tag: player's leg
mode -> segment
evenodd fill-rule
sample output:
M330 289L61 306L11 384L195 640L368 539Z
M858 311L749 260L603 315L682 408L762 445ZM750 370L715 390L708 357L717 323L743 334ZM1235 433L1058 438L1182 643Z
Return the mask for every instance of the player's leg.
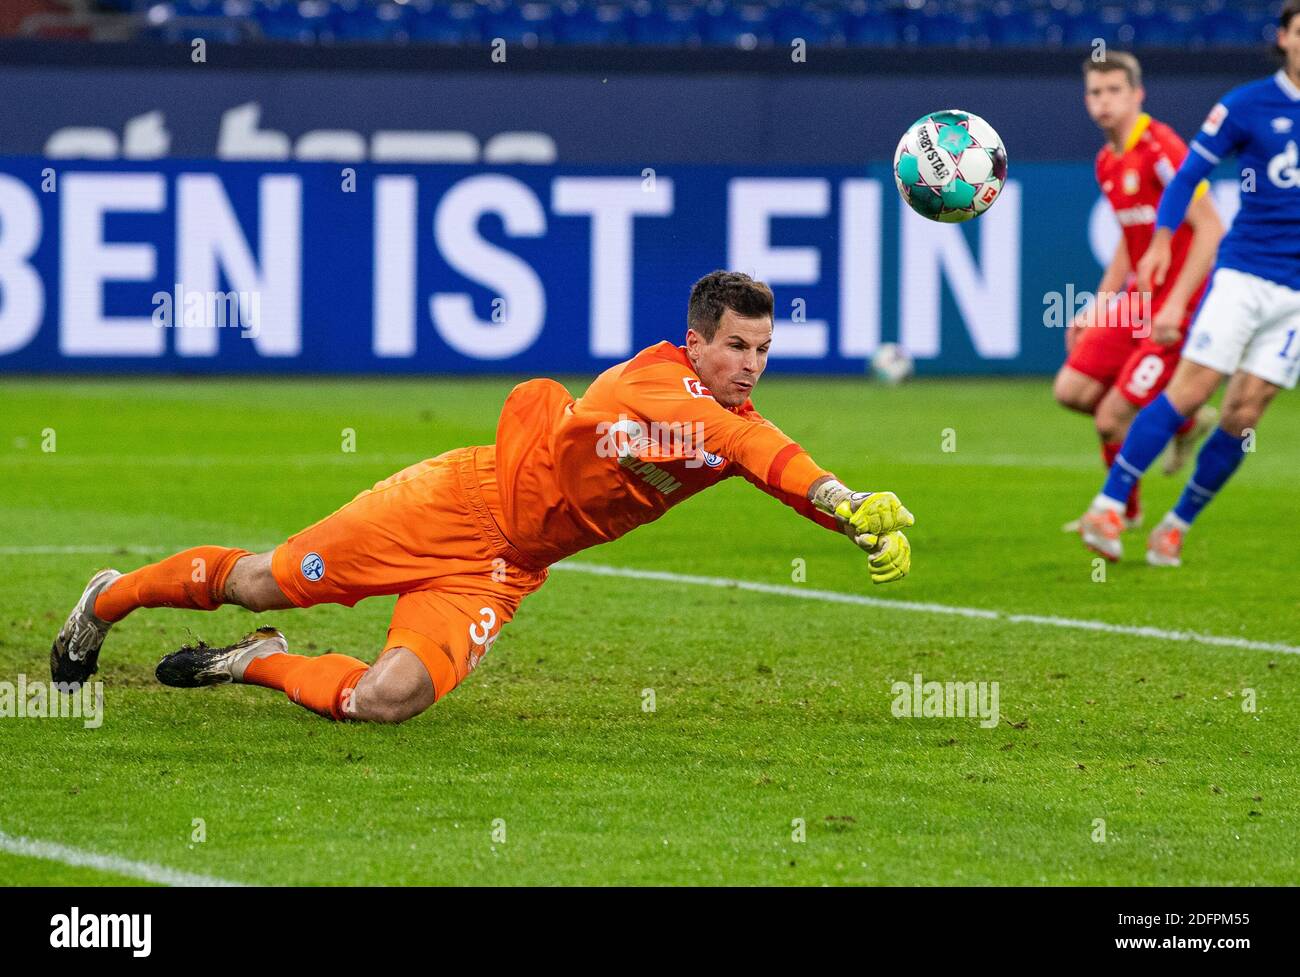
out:
M1111 469L1119 452L1128 429L1138 412L1138 406L1122 394L1120 386L1115 386L1105 393L1094 414L1094 421L1107 471ZM1139 483L1134 484L1127 500L1123 516L1125 529L1130 529L1140 525L1142 520Z
M436 693L427 668L412 649L398 646L389 648L359 680L350 701L343 709L344 716L351 720L391 723L399 723L423 712L436 701Z
M1059 370L1054 380L1053 389L1053 396L1060 405L1070 410L1091 415L1106 392L1107 384L1078 370L1067 362Z
M1179 566L1184 536L1197 516L1222 488L1244 459L1248 434L1253 430L1279 389L1293 389L1300 378L1300 292L1257 277L1237 273L1243 294L1250 299L1243 331L1249 333L1237 357L1239 369L1235 370L1225 395L1222 422L1204 444L1197 458L1197 466L1176 506L1153 531L1148 541L1147 562L1160 566ZM1189 341L1186 357L1212 365L1221 359L1225 339L1217 331L1202 338L1198 331Z
M1228 269L1216 270L1209 290L1198 309L1193 328L1168 386L1136 415L1101 491L1080 521L1080 532L1085 546L1112 561L1122 557L1122 513L1132 488L1192 415L1207 402L1225 376L1235 372L1258 326L1260 304L1259 283L1263 280Z
M1129 302L1120 302L1106 307L1090 326L1083 328L1054 380L1053 393L1057 402L1068 409L1091 415L1109 388L1113 385L1131 353L1133 345L1132 329L1128 314Z
M1054 395L1058 402L1069 409L1092 415L1096 425L1096 414L1131 355L1134 342L1128 314L1129 302L1119 302L1107 307L1104 314L1094 319L1094 324L1085 328L1071 350L1066 362L1058 372L1054 384ZM1100 447L1104 465L1109 469L1119 444L1111 445L1102 437ZM1063 532L1078 533L1081 521L1076 519L1062 525Z
M280 587L272 571L273 550L236 560L224 584L224 602L241 606L252 611L264 611L286 609L296 606Z
M1164 390L1176 373L1180 358L1181 344L1165 346L1142 338L1136 344L1118 375L1115 383L1098 406L1095 420L1108 470L1112 468L1134 419L1140 410L1152 403ZM1205 407L1195 411L1180 425L1175 434L1174 443L1197 439L1205 434L1214 422L1204 415ZM1126 502L1123 518L1124 529L1131 529L1141 524L1140 484L1139 480L1134 482Z
M412 466L282 544L269 556L242 562L230 588L246 604L258 605L280 593L298 607L327 602L350 606L367 596L399 593L386 643L375 666L348 655L330 654L313 657L291 654L284 636L272 628L255 632L230 648L186 647L160 661L156 675L165 684L187 687L232 682L258 685L284 692L291 700L328 718L397 722L418 714L460 682L478 662L524 596L544 583L546 571L523 568L524 559L492 529L481 498L465 491L464 467L473 464L473 453L457 452Z
M294 702L329 718L398 723L421 713L436 700L428 669L411 650L396 645L385 650L373 666L353 657L334 653L317 656L290 654L285 636L274 628L261 628L229 647L213 648L200 642L164 656L155 673L161 683L175 688L191 688L230 683L255 685L282 691Z
M1134 487L1190 416L1211 397L1223 378L1223 373L1184 359L1178 366L1168 387L1134 418L1102 488L1081 520L1080 532L1086 546L1109 560L1118 560L1122 555L1121 533L1123 529L1123 514Z
M185 550L126 574L111 569L95 573L52 644L50 658L53 681L83 682L96 671L99 653L110 627L139 607L172 607L211 611L226 601L226 585L235 567L253 556L248 550L217 546L201 546ZM270 606L291 606L287 603Z
M333 602L350 606L367 596L399 593L426 585L441 572L430 565L424 540L413 550L404 545L400 526L437 526L445 500L460 498L455 483L457 451L400 470L270 552L254 556L248 550L213 546L194 547L124 575L108 570L94 576L55 641L51 651L51 671L56 681L84 681L95 669L100 648L110 626L141 606L210 610L229 602L257 611ZM398 527L389 533L375 528L384 526Z
M1281 387L1265 379L1239 371L1230 380L1225 394L1221 424L1206 441L1198 454L1196 466L1175 506L1154 529L1148 540L1147 562L1154 566L1180 566L1182 545L1186 534L1197 517L1224 486L1244 460L1249 433L1255 430L1261 417Z
M256 685L284 692L294 702L330 719L398 723L419 714L463 681L490 649L525 594L539 587L546 575L510 568L496 593L463 594L421 590L399 596L385 647L373 667L351 656L333 654L311 657L289 653L285 637L273 628L260 629L231 647L216 649L200 645L183 648L163 658L156 674L165 685L187 688L228 683Z

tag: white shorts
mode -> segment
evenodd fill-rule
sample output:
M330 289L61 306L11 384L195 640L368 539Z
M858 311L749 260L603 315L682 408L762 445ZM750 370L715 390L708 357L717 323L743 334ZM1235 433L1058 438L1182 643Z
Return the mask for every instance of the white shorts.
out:
M1287 389L1294 388L1300 375L1300 292L1269 280L1231 268L1219 268L1214 273L1208 290L1197 312L1183 350L1183 358L1228 375L1241 371Z

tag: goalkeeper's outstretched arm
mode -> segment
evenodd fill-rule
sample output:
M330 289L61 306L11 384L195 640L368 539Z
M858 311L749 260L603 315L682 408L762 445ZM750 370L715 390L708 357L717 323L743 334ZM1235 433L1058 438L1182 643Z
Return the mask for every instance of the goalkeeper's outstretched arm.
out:
M824 476L813 483L808 492L809 501L819 510L832 515L843 532L869 554L870 575L873 583L885 583L900 579L909 572L911 563L910 544L901 529L914 525L914 517L893 492L854 492L832 476Z

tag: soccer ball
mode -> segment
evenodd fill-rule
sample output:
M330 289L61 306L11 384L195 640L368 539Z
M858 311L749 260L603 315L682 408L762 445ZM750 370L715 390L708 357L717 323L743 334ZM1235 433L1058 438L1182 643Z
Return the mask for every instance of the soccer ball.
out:
M999 197L1007 175L1007 156L1001 140L995 130L979 116L955 109L928 114L917 120L899 141L894 160L894 171L899 192L912 209L928 219L949 223L966 221L985 212Z
M911 377L914 371L914 361L899 345L892 343L885 343L878 347L871 360L871 373L878 380L890 385L896 385Z

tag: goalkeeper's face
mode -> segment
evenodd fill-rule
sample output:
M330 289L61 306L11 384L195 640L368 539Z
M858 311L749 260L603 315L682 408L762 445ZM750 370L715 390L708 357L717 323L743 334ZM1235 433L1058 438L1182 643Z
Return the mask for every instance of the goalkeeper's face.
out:
M743 317L727 307L722 315L712 341L707 341L693 329L688 330L687 340L688 352L697 374L716 400L725 407L741 406L749 396L765 368L773 330L771 317Z

